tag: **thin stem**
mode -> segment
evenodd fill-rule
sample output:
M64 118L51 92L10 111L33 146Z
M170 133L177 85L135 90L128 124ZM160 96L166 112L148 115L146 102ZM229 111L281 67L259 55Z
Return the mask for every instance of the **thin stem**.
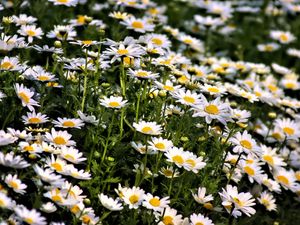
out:
M108 130L108 134L105 145L103 153L101 160L101 166L105 158L107 152L109 141L111 134L112 129L114 122L115 116L115 112L113 112L112 119L112 120L109 126Z

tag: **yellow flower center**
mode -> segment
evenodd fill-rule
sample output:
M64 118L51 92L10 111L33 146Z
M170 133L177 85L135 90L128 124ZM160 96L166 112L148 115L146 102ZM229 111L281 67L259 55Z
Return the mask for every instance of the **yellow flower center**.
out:
M141 77L145 77L148 76L148 72L144 71L139 71L138 73L137 71L137 76Z
M167 177L172 177L173 173L174 172L170 170L167 170L163 171L163 174Z
M86 224L89 224L91 222L91 218L87 215L83 215L81 218L82 222Z
M79 15L77 18L77 23L80 24L84 24L85 22L85 16ZM63 3L64 3L68 2L68 0L58 0Z
M24 221L29 224L33 224L35 222L32 218L28 217L29 218L25 218Z
M1 69L7 69L5 70L12 69L13 68L13 64L9 62L5 61L7 62L3 62L0 66Z
M217 106L212 104L205 107L205 112L206 112L210 114L216 115L219 114L219 110Z
M172 159L175 163L180 164L180 165L184 163L184 158L183 160L182 156L178 155L174 156L173 155Z
M288 40L288 36L285 34L281 34L280 37L279 37L282 42L287 42Z
M109 105L111 107L115 108L121 106L119 102L113 101L114 102L109 102L108 106Z
M65 127L74 127L75 125L76 124L72 121L66 121L61 124Z
M62 165L56 162L54 163L52 163L51 166L52 167L57 171L59 172L63 171L63 169Z
M44 75L40 75L39 77L38 75L38 80L43 81L48 81L50 79L49 76Z
M150 127L148 126L143 127L141 130L143 133L152 133L153 131L154 130Z
M129 53L130 52L126 49L120 49L116 52L120 55L125 55Z
M212 210L213 209L213 205L209 202L208 202L203 205L204 207L205 208L209 210Z
M243 206L243 202L238 199L239 198L234 197L233 199L236 204L241 207Z
M26 151L30 151L28 152L33 151L34 151L34 148L32 146L28 145L29 146L25 146L23 149Z
M194 40L190 39L187 38L182 41L187 44L192 44L194 42L192 41Z
M268 155L264 155L263 158L267 163L273 166L274 164L274 160L272 156Z
M285 85L286 88L291 89L295 88L296 86L296 84L291 82L287 83Z
M269 90L272 90L270 91L274 92L278 90L278 87L272 84L271 84L267 86Z
M42 122L40 118L36 117L31 117L33 118L29 118L28 121L30 123L38 123Z
M252 145L251 142L250 142L247 140L241 140L240 142L241 146L247 149L252 149Z
M163 41L161 39L157 38L152 38L152 40L150 40L154 43L152 44L158 45L159 45L159 46L163 44Z
M23 92L19 92L18 94L19 96L22 100L23 101L27 104L30 102L30 98L27 94Z
M67 143L65 139L63 137L59 136L57 138L56 136L53 140L54 143L58 145L65 145Z
M4 207L6 205L4 201L5 200L0 199L0 207Z
M10 187L14 189L18 189L19 187L18 183L14 181L9 181L9 183L8 183Z
M164 150L165 149L165 145L164 144L160 142L161 143L157 143L156 142L155 147L161 150Z
M174 87L172 86L164 85L163 88L168 91L174 91Z
M142 22L138 21L133 21L135 22L132 22L131 26L136 29L143 29L144 28L144 24Z
M134 204L138 202L139 201L139 197L137 195L133 195L131 196L130 196L129 200L131 204Z
M160 206L160 200L157 198L154 198L150 199L149 203L153 206L156 207Z
M26 32L28 36L35 36L36 34L36 32L32 30L29 30Z
M85 45L90 45L94 42L91 40L84 40L81 42Z
M188 162L189 166L190 164L193 169L196 165L196 164L195 160L191 159L187 159L186 162L187 164Z
M287 177L283 175L279 175L278 177L277 175L277 180L281 183L288 186L289 185L289 181Z
M67 154L63 156L65 157L63 158L73 161L75 161L75 157L73 155Z
M272 45L266 45L264 50L267 51L273 51L274 49Z
M295 131L293 128L288 127L284 127L283 129L284 133L288 134L289 135L293 135Z
M55 202L59 202L60 204L62 201L62 197L58 195L54 195L54 197L53 195L51 199Z
M80 210L80 208L76 205L71 208L71 212L74 214L77 214Z
M273 132L271 136L276 139L278 140L282 138L281 137L280 133L276 132L274 132L274 134Z
M196 225L205 225L201 222L197 222L197 223L194 224Z
M221 92L220 91L217 87L209 87L207 90L210 92L217 93Z
M252 167L246 166L245 165L244 170L248 175L253 176L255 173L254 169L250 168Z
M166 225L174 225L173 221L173 217L169 216L165 216L164 215L163 220L162 222Z
M184 101L185 101L192 104L195 103L196 99L195 101L195 98L189 96L185 96L183 97Z

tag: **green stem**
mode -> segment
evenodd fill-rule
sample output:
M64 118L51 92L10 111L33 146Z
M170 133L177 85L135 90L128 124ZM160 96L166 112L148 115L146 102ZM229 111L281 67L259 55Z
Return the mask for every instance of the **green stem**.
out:
M111 134L112 129L114 122L115 117L115 113L113 111L112 120L109 126L108 130L108 134L105 145L103 153L101 160L101 166L105 158L107 152L109 141Z

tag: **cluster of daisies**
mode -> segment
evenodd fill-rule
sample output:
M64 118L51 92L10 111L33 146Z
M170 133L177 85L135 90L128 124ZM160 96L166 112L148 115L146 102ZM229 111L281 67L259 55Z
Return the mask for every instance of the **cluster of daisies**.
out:
M109 224L127 217L137 224L147 221L152 224L167 225L212 225L223 220L255 215L259 204L267 211L278 211L277 197L288 195L300 202L300 100L297 94L300 88L299 75L294 67L277 63L266 64L245 61L241 58L233 60L223 52L216 54L210 51L210 35L219 35L225 39L244 29L233 23L235 16L262 14L267 17L293 16L300 12L300 4L296 1L279 1L265 5L261 2L237 1L189 1L178 3L198 10L178 27L169 26L168 7L150 0L114 0L91 4L85 0L47 0L44 5L60 16L50 23L34 12L32 2L24 1L18 5L6 0L0 7L4 14L0 28L0 105L2 109L0 116L0 224L62 225L71 223L84 225ZM260 54L281 50L286 57L300 57L300 52L295 45L298 41L292 30L270 29L264 38L273 40L258 44L256 51ZM114 148L121 148L121 154L130 159L114 163ZM209 182L216 182L216 187L211 191ZM184 186L193 192L185 194ZM124 167L114 174L119 164ZM20 14L12 15L13 9ZM94 139L90 144L84 141ZM86 138L91 133L92 139Z

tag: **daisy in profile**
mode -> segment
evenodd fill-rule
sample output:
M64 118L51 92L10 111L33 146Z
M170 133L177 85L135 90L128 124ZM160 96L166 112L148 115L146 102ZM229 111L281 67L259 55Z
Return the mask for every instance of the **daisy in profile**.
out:
M102 105L106 107L106 108L119 109L124 107L128 101L127 100L123 100L123 97L119 96L119 97L110 96L108 99L105 95L103 99L100 99L100 105Z
M114 199L107 196L102 193L98 195L98 197L102 205L106 208L111 211L119 211L123 209L123 207L121 203L120 203L118 199L114 200Z
M0 165L2 165L6 167L9 167L17 169L22 169L30 166L31 165L20 156L15 156L13 151L10 152L6 154L0 152ZM1 144L1 140L0 142Z
M208 102L205 96L201 95L201 104L194 105L193 108L194 112L193 117L205 117L205 119L206 123L210 124L213 119L215 119L222 123L226 125L228 121L232 121L231 116L231 109L228 103L224 103L220 101L220 97L219 97L212 101Z
M203 161L203 157L199 157L193 153L188 151L186 153L186 157L184 165L183 163L183 168L187 170L187 171L191 171L197 174L198 173L200 169L204 168L206 165L205 161L204 163Z
M225 87L222 87L222 86L218 84L219 85L210 85L205 83L204 85L200 86L200 89L204 92L210 94L208 95L219 96L226 94L227 91Z
M126 29L130 29L140 33L150 32L154 30L155 27L156 26L150 23L148 18L144 18L140 19L133 17L135 16L130 16L132 17L129 17L120 22L120 24L124 25L128 28Z
M80 170L79 170L76 168L71 164L72 165L67 165L66 169L62 174L73 177L73 178L81 180L87 180L91 179L91 175L90 173L83 170L84 169Z
M34 170L37 176L43 181L51 184L52 185L57 185L61 186L63 184L64 180L61 175L57 175L54 171L54 170L48 168L46 169L39 166L35 164L33 167Z
M251 163L248 162L247 159L245 160L240 160L239 163L239 167L241 168L242 172L248 175L248 178L251 183L253 183L254 179L257 183L261 183L261 182L263 175L263 171L259 164L255 162Z
M4 146L7 145L14 143L17 139L18 141L18 138L13 136L12 134L8 133L7 134L4 130L0 130L0 146Z
M34 111L30 112L27 112L27 115L26 116L22 116L22 121L23 119L24 124L40 124L48 122L49 117L48 119L47 115L41 113L37 113Z
M204 206L206 209L209 205L209 203L212 207L212 204L210 202L214 200L213 196L211 194L207 195L206 194L206 188L204 187L199 187L198 189L198 193L196 194L193 193L192 195L196 202L198 202L200 204L204 205Z
M21 180L19 178L18 180L17 174L13 175L9 174L5 177L4 181L9 187L13 189L16 193L23 194L27 191L24 190L27 188L27 185L23 184Z
M261 145L261 152L260 156L262 161L266 162L270 168L274 168L274 169L286 166L287 165L284 161L284 157L283 159L278 153L277 155L277 149L273 149L270 147L264 146L266 145Z
M36 211L35 209L29 210L24 206L23 205L19 205L14 209L14 213L15 212L17 217L21 220L27 223L27 224L34 225L47 225L46 218L42 216L40 212Z
M209 218L204 216L201 214L197 214L193 213L190 217L191 223L191 225L196 225L200 224L205 225L214 225L214 223Z
M58 157L56 159L53 154L51 154L51 158L48 157L46 160L46 164L48 168L49 167L58 173L62 173L62 174L66 172L67 168L67 162L64 160Z
M182 224L183 221L182 216L183 215L177 214L177 210L173 209L169 207L168 206L165 210L161 211L162 212L158 215L161 220L158 224L159 225L167 225L172 224L177 225Z
M174 92L179 90L181 86L179 85L174 85L174 83L172 81L168 80L167 80L163 83L156 81L154 82L157 87L162 90L164 90L170 92Z
M81 129L82 126L84 126L84 122L80 119L70 118L60 118L60 116L57 120L52 122L53 123L55 127L68 128L74 128Z
M276 205L274 196L270 193L266 191L264 191L264 193L263 191L258 199L259 203L265 206L268 211L276 211L277 207L277 205Z
M137 209L142 203L143 202L145 193L144 190L134 186L133 188L128 188L122 192L123 196L122 200L123 198L124 203L128 205L130 209Z
M0 208L5 209L13 209L11 208L15 206L15 205L12 199L5 194L4 192L0 192Z
M152 194L148 193L149 194L145 194L144 197L143 206L147 208L152 210L161 212L165 208L169 206L167 205L171 203L170 202L169 197L167 197L161 198L157 196L153 196Z
M273 176L276 182L277 181L284 189L288 189L293 190L297 185L295 175L293 170L287 170L283 168L281 168L274 171Z
M35 111L34 110L33 106L39 106L38 102L36 101L32 98L35 94L35 92L26 87L22 84L21 85L17 83L14 85L15 91L16 93L19 98L22 102L22 106L25 107L29 107L27 108L31 111Z
M60 156L64 159L72 163L77 164L81 163L87 160L83 156L82 158L83 154L82 152L79 152L79 150L72 147L62 146L61 149Z
M94 125L98 125L99 122L94 115L87 115L82 112L83 111L78 110L77 113L81 120L87 123L93 124Z
M1 70L14 71L19 71L23 70L23 68L20 64L18 57L10 57L6 56L1 60L0 61L0 72Z
M115 11L110 13L109 12L109 17L110 17L120 20L124 20L128 18L129 16L129 14L125 12Z
M40 210L46 213L52 213L56 211L57 209L57 208L54 203L50 202L48 202L43 204L42 204L40 208Z
M133 127L139 132L140 132L144 134L153 135L160 135L162 133L162 129L161 125L159 125L155 122L151 122L141 121L138 123L133 123Z
M280 48L280 45L276 43L272 43L274 42L270 43L264 44L259 44L257 45L257 49L261 52L271 52L275 51Z
M56 25L58 26L54 26L54 30L51 31L47 33L47 37L50 38L56 38L60 40L73 40L76 35L77 35L76 31L75 31L73 26L67 25Z
M128 75L134 78L149 79L154 79L160 76L159 75L158 73L153 73L150 71L148 71L140 69L136 70L131 70L133 69L129 68L128 73Z
M173 93L172 94L172 95L176 100L177 98L177 102L179 102L184 105L192 106L193 105L197 105L201 103L201 95L198 94L189 90L186 91L182 89L179 89L179 90Z
M18 32L19 33L21 33L19 34L28 38L28 42L30 43L34 40L32 39L35 38L41 39L43 34L44 34L41 28L37 27L35 26L37 25L23 25Z
M173 147L173 142L167 139L161 138L163 137L155 138L157 137L153 137L152 136L151 141L148 141L149 145L149 149L153 150L154 151L160 151L164 152L168 150L172 147Z
M29 16L25 14L21 14L18 16L14 15L12 16L13 20L16 25L16 26L20 26L25 25L34 24L37 20L37 18L30 16Z
M53 2L54 5L62 5L70 7L71 6L76 6L78 4L78 0L48 0L49 2Z
M66 131L56 131L53 127L51 130L51 133L48 132L45 134L45 138L50 142L52 142L55 146L60 147L65 145L68 146L72 146L76 144L74 141L70 140L72 136L71 134L70 134Z
M236 153L240 153L244 152L247 154L251 152L252 153L256 153L257 155L260 151L259 145L258 147L256 143L256 142L249 133L245 130L243 133L237 132L233 137L229 139L230 142L236 146L232 150Z
M287 31L287 32L282 31L278 30L272 30L270 33L270 37L274 40L276 40L280 42L282 44L287 44L295 40L296 38L293 34Z
M298 140L298 139L300 136L300 128L299 124L292 120L288 118L285 118L281 119L276 119L275 124L275 128L279 128L283 133L287 139Z
M162 167L160 171L158 172L167 178L170 178L171 179L179 176L180 175L178 171L171 166L172 167Z

